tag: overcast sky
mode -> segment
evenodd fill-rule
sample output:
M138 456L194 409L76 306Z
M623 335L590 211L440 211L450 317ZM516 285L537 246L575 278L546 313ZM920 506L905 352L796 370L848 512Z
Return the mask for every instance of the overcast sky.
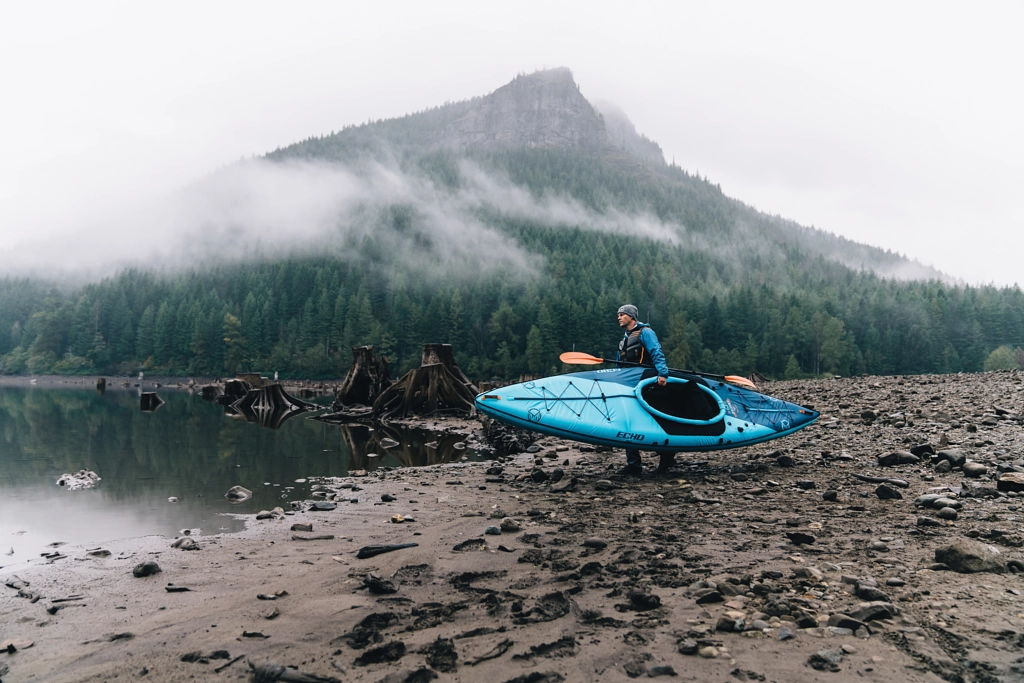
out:
M625 109L640 131L661 144L669 160L719 183L727 194L774 214L908 255L971 283L1024 284L1020 264L1024 247L1024 90L1022 86L1024 3L990 3L756 2L578 3L382 2L91 2L3 3L0 13L0 249L88 229L102 239L104 218L156 199L227 163L367 119L382 119L490 92L524 71L568 65L588 98L613 100Z

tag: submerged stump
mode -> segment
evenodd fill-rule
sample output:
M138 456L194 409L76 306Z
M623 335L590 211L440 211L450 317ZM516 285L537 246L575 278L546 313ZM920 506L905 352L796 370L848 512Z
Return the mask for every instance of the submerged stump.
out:
M412 370L380 394L373 405L373 414L376 419L439 415L470 415L475 412L474 399L478 391L457 365L451 344L424 344L420 367Z
M153 412L165 403L158 395L156 392L145 392L140 395L140 407L143 412Z
M231 404L230 408L244 417L246 421L259 424L272 429L278 429L284 421L301 412L318 409L317 405L303 401L288 394L280 384L274 383L260 388L250 390L240 399Z

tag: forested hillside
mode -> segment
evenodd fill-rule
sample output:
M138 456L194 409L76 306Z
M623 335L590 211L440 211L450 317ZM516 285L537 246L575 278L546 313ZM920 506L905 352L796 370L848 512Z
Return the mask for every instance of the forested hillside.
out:
M757 372L778 378L817 374L950 372L1016 365L1024 359L1024 296L1020 288L966 287L900 256L767 215L726 196L713 182L661 161L658 146L618 120L609 136L602 115L585 101L566 70L521 77L488 96L385 122L363 124L275 151L260 164L345 164L355 176L380 168L430 189L431 206L402 197L368 200L359 217L370 229L324 233L314 249L276 251L242 261L205 260L184 271L137 268L76 289L38 280L0 279L0 371L7 373L133 373L141 369L171 374L214 375L253 370L295 377L339 377L347 370L353 344L372 344L403 371L418 362L422 342L451 342L461 365L472 379L556 372L561 350L611 354L619 338L614 313L621 303L633 302L660 334L672 365L714 372ZM452 240L472 242L474 228L495 234L489 246L452 257ZM458 204L465 219L442 235L438 228L452 217L437 214L447 203Z

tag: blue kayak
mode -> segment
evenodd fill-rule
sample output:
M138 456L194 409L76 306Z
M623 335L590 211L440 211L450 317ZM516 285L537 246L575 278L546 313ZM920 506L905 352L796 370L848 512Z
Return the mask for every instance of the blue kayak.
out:
M820 416L817 411L724 382L680 371L671 371L666 387L658 386L655 370L648 368L636 367L590 371L560 375L512 385L477 395L474 403L480 412L504 423L558 437L598 445L662 452L718 450L752 445L791 434L814 422Z

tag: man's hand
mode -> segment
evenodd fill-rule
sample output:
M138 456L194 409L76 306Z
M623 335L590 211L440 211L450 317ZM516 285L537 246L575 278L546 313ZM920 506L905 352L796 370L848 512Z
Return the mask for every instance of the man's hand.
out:
M664 387L667 383L667 378L663 376L659 376L657 381L658 385Z

